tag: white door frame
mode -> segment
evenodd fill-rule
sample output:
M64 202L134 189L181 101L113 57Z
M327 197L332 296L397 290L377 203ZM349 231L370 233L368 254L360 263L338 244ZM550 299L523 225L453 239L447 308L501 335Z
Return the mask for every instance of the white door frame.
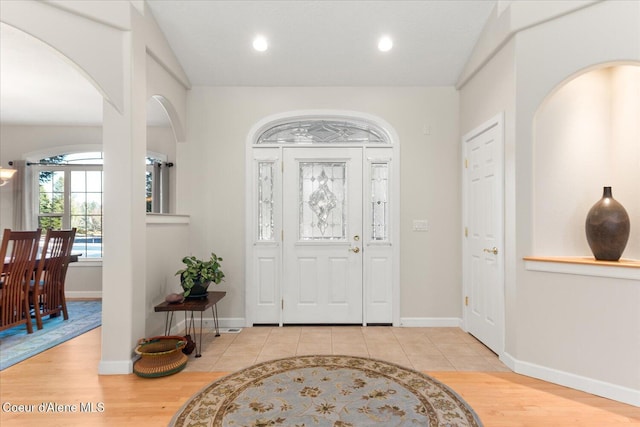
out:
M390 240L392 248L391 299L391 323L395 326L400 326L400 165L399 138L392 126L381 118L361 112L338 110L303 110L275 114L264 118L253 125L247 136L245 148L245 300L245 326L251 326L256 323L254 313L258 299L263 295L258 295L256 275L258 270L264 267L273 275L273 291L264 299L271 299L273 310L278 310L277 321L268 322L282 326L282 310L273 303L282 300L280 293L282 281L283 246L280 239L264 246L256 244L256 217L254 196L256 192L254 150L263 150L265 161L282 162L283 147L276 144L255 144L262 133L274 126L290 122L318 119L352 121L369 124L384 133L390 144L386 144L384 148L392 151L390 167L391 184L390 191L391 195L389 212L390 218ZM331 147L363 147L365 155L364 165L376 160L381 144L332 144ZM277 224L274 231L279 236L282 231L282 224ZM363 325L368 325L366 307L364 311ZM265 250L270 251L271 255L265 255L262 259L260 253ZM278 169L276 181L281 179L281 170ZM366 283L362 298L367 294ZM281 193L275 197L282 197ZM369 149L372 155L368 156Z
M499 188L496 194L500 195L499 209L494 209L499 217L497 221L499 225L497 232L497 238L499 250L496 259L498 267L498 286L499 292L497 304L497 314L496 325L499 330L497 339L499 343L493 350L501 357L504 353L505 333L505 263L504 210L505 206L504 179L505 168L504 163L504 113L500 113L474 129L463 136L461 143L462 157L464 163L462 169L462 222L463 231L462 235L463 279L463 299L462 303L463 325L465 332L469 330L468 298L471 294L471 257L470 244L467 237L469 220L468 215L470 200L468 184L468 162L467 143L483 133L495 127L497 131L496 142L497 151L495 155L497 161L496 178Z

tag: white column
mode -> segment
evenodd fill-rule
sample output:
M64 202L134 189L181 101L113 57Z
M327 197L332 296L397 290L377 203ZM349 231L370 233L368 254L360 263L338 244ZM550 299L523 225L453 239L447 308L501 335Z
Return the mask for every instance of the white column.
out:
M144 195L145 191L146 116L146 72L145 68L146 52L141 29L141 17L132 9L132 31L123 33L124 108L122 114L105 101L103 115L104 184L103 219L104 235L103 286L102 355L99 367L99 374L124 374L132 372L134 351L137 342L145 334L145 275L146 267L145 246L146 236Z

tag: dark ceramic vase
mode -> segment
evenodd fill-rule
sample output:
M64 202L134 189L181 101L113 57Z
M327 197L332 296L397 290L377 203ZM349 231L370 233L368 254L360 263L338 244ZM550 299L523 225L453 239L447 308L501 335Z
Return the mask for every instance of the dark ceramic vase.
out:
M627 213L623 206L612 197L611 187L604 187L602 199L592 206L588 213L585 224L585 228L587 240L596 260L611 261L618 261L622 254L627 244L630 232L630 221Z

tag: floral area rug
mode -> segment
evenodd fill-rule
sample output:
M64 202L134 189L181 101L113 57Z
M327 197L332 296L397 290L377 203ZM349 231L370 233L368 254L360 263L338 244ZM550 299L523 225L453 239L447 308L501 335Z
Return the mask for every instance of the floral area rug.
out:
M100 299L92 301L67 301L67 307L69 315L69 319L65 321L62 315L56 317L44 316L43 321L43 329L38 331L34 317L33 321L33 333L28 335L24 324L0 332L0 371L4 369L46 350L95 328L101 325L102 315L102 307Z
M483 426L475 412L450 388L425 374L383 361L349 356L299 356L261 363L229 375L210 384L189 400L172 419L170 426L248 426L255 427L278 426L330 426L334 427L393 426Z

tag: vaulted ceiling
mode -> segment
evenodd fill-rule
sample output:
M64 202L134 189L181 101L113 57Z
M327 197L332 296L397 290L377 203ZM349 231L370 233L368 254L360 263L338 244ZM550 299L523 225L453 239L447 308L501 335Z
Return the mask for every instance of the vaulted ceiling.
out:
M149 6L193 85L306 86L442 86L455 83L496 1L254 1L179 1L151 0ZM251 48L253 38L260 33L269 40L269 49L261 54ZM393 41L393 48L388 53L377 50L378 38L387 34Z
M450 86L455 84L497 0L339 1L254 1L146 0L150 9L185 71L193 86ZM46 45L7 25L0 23L0 121L7 123L68 124L100 124L102 115L102 101L97 91L72 67ZM265 52L257 52L251 47L255 35L264 35L270 46ZM378 39L384 34L393 40L393 48L387 52L377 50Z

